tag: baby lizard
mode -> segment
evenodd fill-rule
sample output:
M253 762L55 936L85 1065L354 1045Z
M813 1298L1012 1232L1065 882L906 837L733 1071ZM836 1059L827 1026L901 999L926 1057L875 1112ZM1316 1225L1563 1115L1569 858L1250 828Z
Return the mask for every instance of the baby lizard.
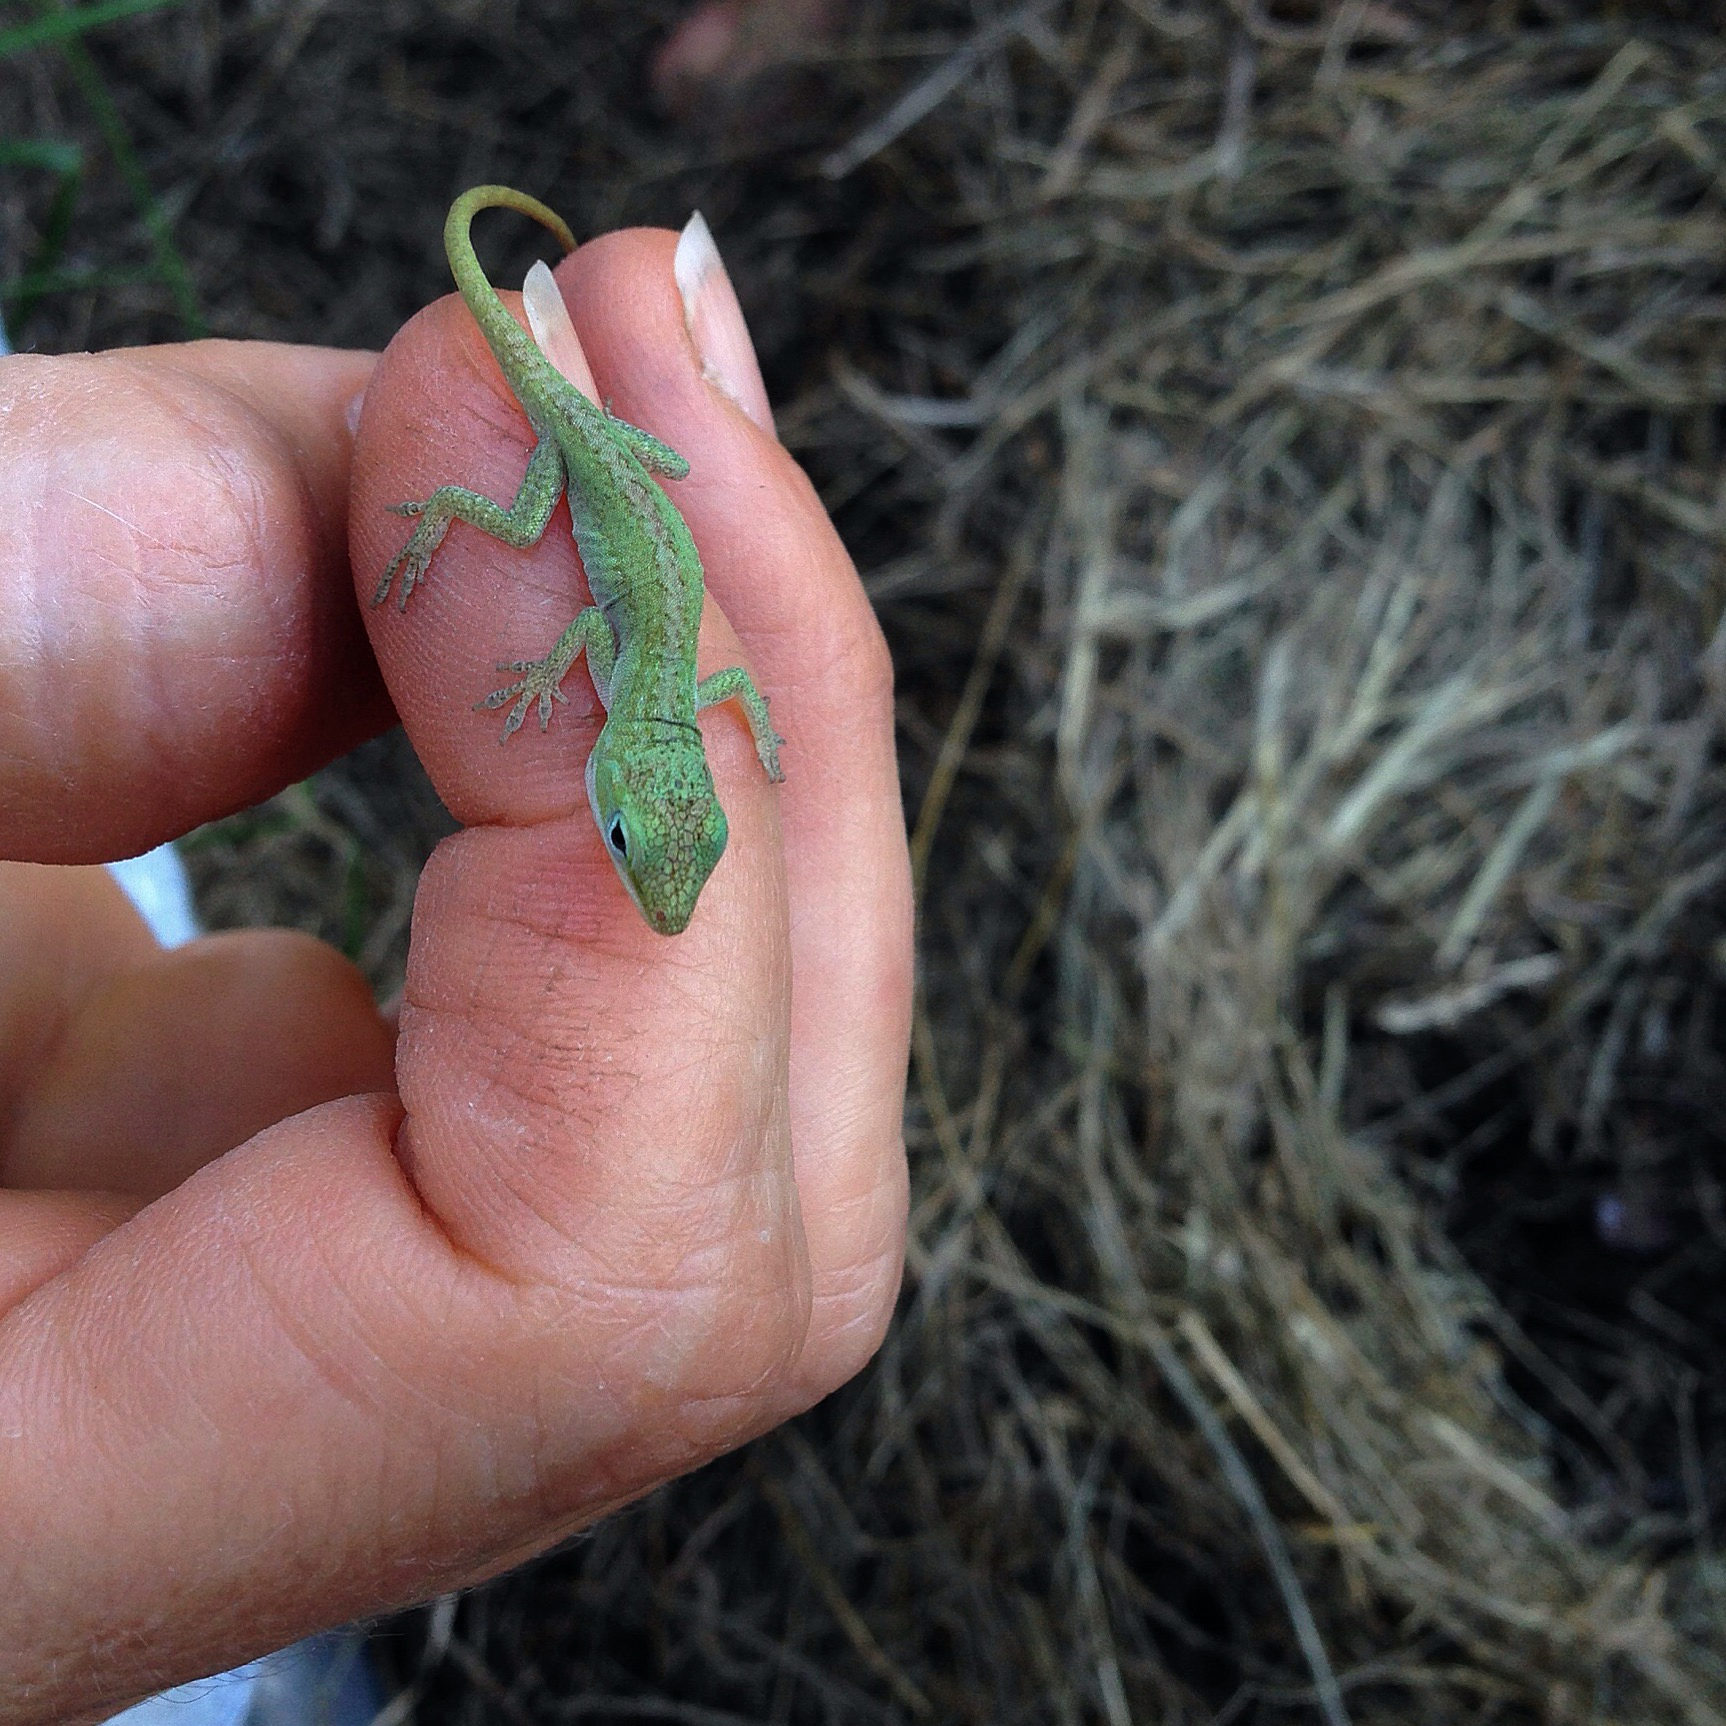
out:
M501 664L519 677L477 705L494 709L513 702L502 733L507 742L535 701L543 731L564 679L582 653L607 717L586 764L586 786L599 832L626 888L652 929L669 936L683 931L726 844L728 827L714 788L695 714L708 706L735 699L746 714L760 761L772 782L783 778L766 702L745 669L733 666L698 681L695 655L705 588L700 560L686 524L652 474L681 480L689 464L667 445L593 403L552 365L504 306L477 261L469 228L478 210L500 206L528 215L552 231L569 251L576 244L567 225L541 202L508 187L478 186L462 194L450 208L443 237L454 278L537 438L515 498L507 509L468 488L443 484L427 500L393 506L418 524L377 585L373 604L384 604L397 581L403 609L453 520L464 521L517 550L536 545L567 488L574 530L594 603L581 610L543 660Z

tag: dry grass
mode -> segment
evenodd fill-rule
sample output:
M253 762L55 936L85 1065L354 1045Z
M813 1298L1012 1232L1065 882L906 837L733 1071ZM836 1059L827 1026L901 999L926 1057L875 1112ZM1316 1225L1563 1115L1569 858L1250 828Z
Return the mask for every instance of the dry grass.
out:
M1711 1530L1726 1484L1720 1381L1726 1224L1720 1157L1725 779L1721 758L1726 53L1703 11L1348 1L1321 9L1141 0L1034 1L1011 12L870 8L843 45L811 56L819 110L788 110L773 150L723 137L682 153L630 119L603 146L632 165L616 214L701 192L763 328L787 436L819 476L879 601L898 655L924 942L909 1130L916 1174L910 1272L901 1317L875 1369L820 1411L522 1575L387 1631L406 1679L396 1720L1175 1722L1726 1722L1725 1577ZM391 172L423 179L422 240L451 178L533 177L520 112L504 112L487 150L397 139Z
M965 1600L979 1668L948 1693L925 1624L881 1645L947 1716L1243 1719L1296 1703L1326 1719L1720 1720L1726 1697L1708 1520L1720 1455L1694 1436L1665 1509L1626 1433L1639 1396L1596 1396L1541 1350L1441 1230L1482 1158L1524 1159L1598 1188L1573 1229L1609 1281L1615 1246L1686 1247L1718 1276L1718 1065L1712 1046L1721 880L1719 406L1723 400L1719 52L1683 32L1554 19L1528 31L1444 12L1347 5L1304 28L1141 6L1020 13L1023 37L900 142L899 176L943 185L967 234L906 264L969 286L946 321L919 306L806 423L835 443L867 419L875 465L929 508L923 542L875 584L900 599L992 572L968 696L943 713L913 688L933 757L915 827L926 945L915 1082L922 1158L909 1307L884 1369L869 1466L949 1537L903 1593ZM1647 1376L1691 1418L1712 1343L1677 1309L1694 1358L1620 1331L1620 1377Z

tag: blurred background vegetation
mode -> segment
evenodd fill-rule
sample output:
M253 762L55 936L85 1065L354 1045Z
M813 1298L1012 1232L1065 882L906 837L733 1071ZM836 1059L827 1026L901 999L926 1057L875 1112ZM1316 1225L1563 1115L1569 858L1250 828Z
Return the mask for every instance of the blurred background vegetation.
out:
M915 1173L910 1265L898 1323L870 1372L813 1413L493 1586L377 1626L396 1721L1615 1722L1726 1722L1726 1582L1713 1521L1726 1493L1722 983L1726 984L1722 412L1726 399L1726 51L1715 6L1441 0L735 0L688 21L671 0L90 0L0 8L0 293L13 342L51 352L208 334L375 346L447 284L436 238L448 198L481 179L530 187L586 232L707 213L751 319L785 440L814 475L866 577L899 664L902 762L920 895L920 982L907 1128ZM399 733L184 844L208 919L312 928L360 959L382 995L399 985L417 869L450 824ZM505 282L534 254L502 227L487 249Z

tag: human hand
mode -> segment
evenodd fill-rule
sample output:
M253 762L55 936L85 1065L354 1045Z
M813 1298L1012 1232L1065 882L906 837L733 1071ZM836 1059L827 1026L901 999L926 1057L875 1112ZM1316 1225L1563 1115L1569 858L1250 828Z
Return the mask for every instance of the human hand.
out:
M496 717L468 711L501 659L520 658L570 616L575 563L564 510L529 554L454 530L407 613L356 611L403 528L382 506L450 478L507 498L526 456L526 428L459 302L443 300L405 328L373 379L353 468L355 576L347 574L348 405L367 381L368 357L245 343L0 364L0 570L14 644L0 667L0 828L11 863L0 869L0 1549L19 1558L0 1593L0 1722L96 1720L138 1696L338 1623L479 1580L815 1401L858 1369L877 1345L899 1281L906 1187L899 1125L910 987L908 874L894 772L888 663L860 587L815 497L786 453L701 368L672 278L672 237L637 230L588 245L559 269L593 368L619 413L667 438L694 468L675 492L708 565L715 663L734 660L729 617L788 740L785 786L766 785L740 719L719 708L702 721L733 837L687 933L667 941L644 926L604 855L580 783L598 717L567 708L498 749ZM421 884L398 1044L346 962L303 936L249 931L159 954L102 870L44 868L131 853L286 785L390 720L364 631L445 802L470 825L435 854ZM734 353L717 371L760 414ZM698 301L697 332L723 326L724 309Z

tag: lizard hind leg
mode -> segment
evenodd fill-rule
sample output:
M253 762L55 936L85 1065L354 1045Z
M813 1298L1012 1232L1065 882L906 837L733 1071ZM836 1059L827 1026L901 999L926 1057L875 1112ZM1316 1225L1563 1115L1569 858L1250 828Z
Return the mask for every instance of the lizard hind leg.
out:
M730 667L701 680L697 687L697 711L730 700L737 700L745 713L760 762L770 782L781 783L784 777L777 752L783 741L773 730L767 703L743 667Z
M404 610L415 587L423 580L430 562L453 521L464 521L514 549L528 549L541 539L566 482L566 468L561 451L554 438L541 437L533 451L514 499L507 509L484 495L458 485L439 486L428 499L389 506L394 514L419 518L410 537L385 570L373 595L373 605L384 604L400 573L399 605Z
M560 686L584 650L587 656L590 675L603 705L609 701L610 680L616 657L616 645L611 626L598 606L586 606L563 632L549 654L542 660L499 663L498 670L521 673L517 680L476 702L474 710L494 710L514 701L499 742L505 742L520 728L530 707L537 701L540 730L547 730L554 701L568 702Z

